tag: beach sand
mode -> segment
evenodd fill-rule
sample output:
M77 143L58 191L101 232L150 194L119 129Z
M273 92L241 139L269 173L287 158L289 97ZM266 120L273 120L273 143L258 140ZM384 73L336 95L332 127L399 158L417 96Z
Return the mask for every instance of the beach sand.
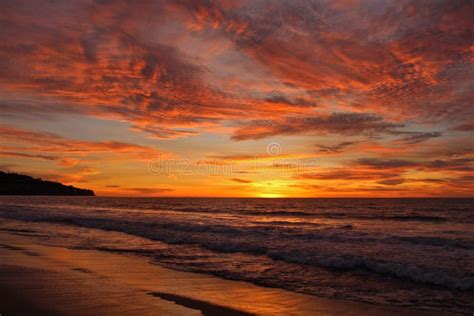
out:
M248 315L252 314L273 315L433 315L433 313L400 308L392 308L360 303L325 299L314 296L295 293L280 289L260 287L246 282L226 280L207 275L176 271L151 264L147 258L132 255L84 250L77 250L40 245L33 242L30 237L7 233L0 233L0 312L1 316L16 315L200 315Z

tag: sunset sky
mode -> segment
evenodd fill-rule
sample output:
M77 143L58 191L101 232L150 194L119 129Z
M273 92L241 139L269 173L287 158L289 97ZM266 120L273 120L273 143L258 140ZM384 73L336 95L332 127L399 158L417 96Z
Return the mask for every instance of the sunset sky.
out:
M437 196L474 196L474 76L473 57L474 3L470 1L367 1L301 0L267 1L260 0L78 1L1 0L0 5L0 170L18 172L93 190L99 195L144 196L334 197Z

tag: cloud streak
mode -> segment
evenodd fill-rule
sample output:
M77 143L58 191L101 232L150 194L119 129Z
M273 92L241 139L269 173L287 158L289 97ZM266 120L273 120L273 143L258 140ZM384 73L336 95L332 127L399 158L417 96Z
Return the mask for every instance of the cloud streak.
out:
M358 135L363 134L368 135L376 133L378 134L388 132L404 125L400 124L387 122L381 117L370 113L333 113L330 115L317 117L289 118L282 121L265 121L261 120L248 123L237 129L232 137L235 140L260 139L278 135L289 135L302 134L306 135L325 134L331 133L343 135Z
M65 138L56 134L23 130L7 126L0 126L0 141L7 142L12 145L2 147L6 150L0 151L0 155L5 156L57 161L60 166L69 167L76 165L79 160L69 157L71 156L82 157L96 154L105 155L125 155L134 159L149 159L166 153L153 148L127 143L116 141L88 141ZM48 153L48 155L42 154L43 153Z

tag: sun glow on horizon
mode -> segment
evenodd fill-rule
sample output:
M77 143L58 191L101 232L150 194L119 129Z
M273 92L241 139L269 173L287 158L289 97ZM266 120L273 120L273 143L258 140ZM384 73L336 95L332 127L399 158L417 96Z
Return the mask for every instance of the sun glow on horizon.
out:
M273 193L261 193L257 195L257 197L264 198L285 198L286 196L281 194Z

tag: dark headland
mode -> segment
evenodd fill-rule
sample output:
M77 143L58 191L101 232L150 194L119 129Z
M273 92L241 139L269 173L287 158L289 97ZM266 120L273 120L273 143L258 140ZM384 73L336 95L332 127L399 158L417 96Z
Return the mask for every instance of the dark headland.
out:
M30 176L0 171L0 195L47 195L70 196L93 196L95 195L93 191L88 189L82 189L71 186L64 185L58 182L48 181L31 177Z

